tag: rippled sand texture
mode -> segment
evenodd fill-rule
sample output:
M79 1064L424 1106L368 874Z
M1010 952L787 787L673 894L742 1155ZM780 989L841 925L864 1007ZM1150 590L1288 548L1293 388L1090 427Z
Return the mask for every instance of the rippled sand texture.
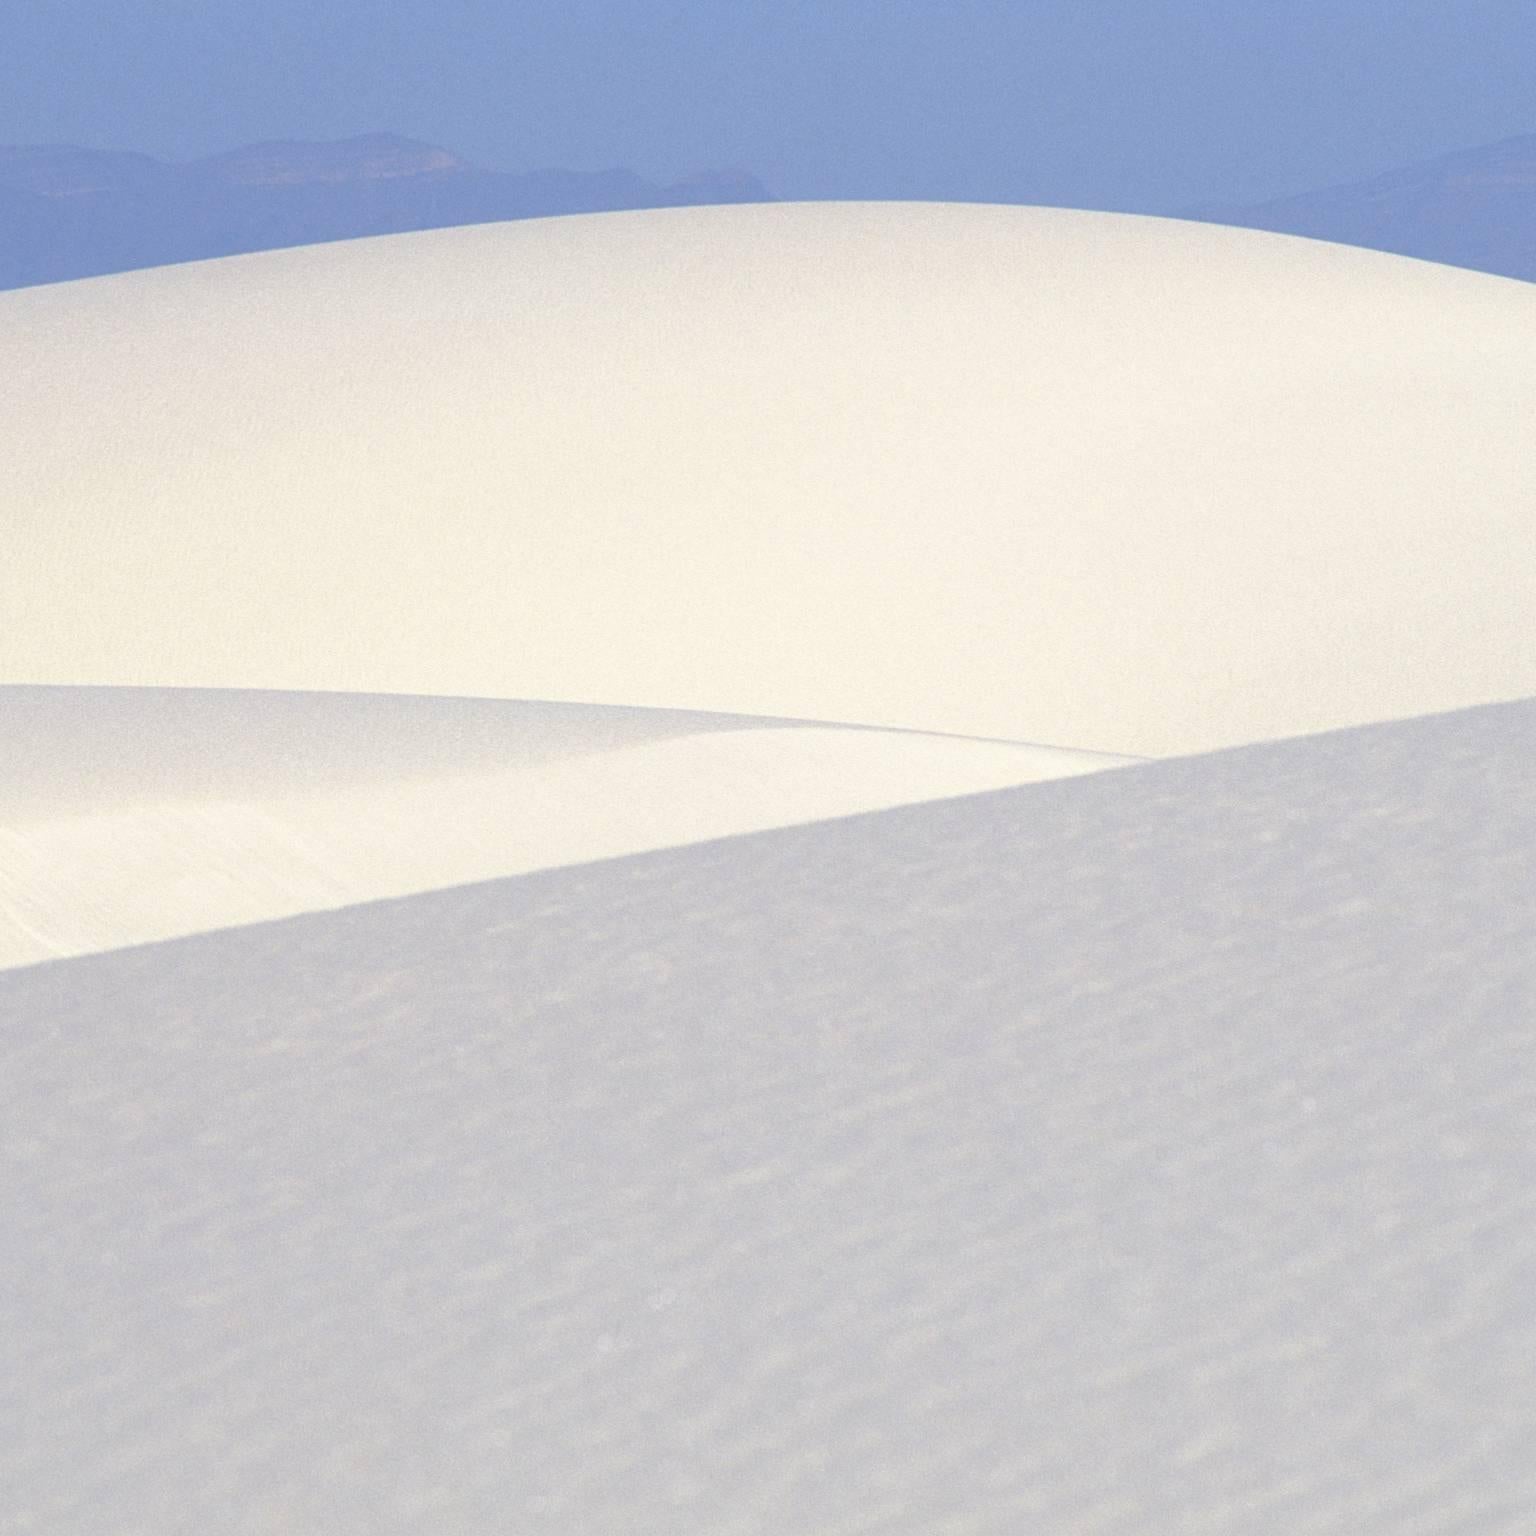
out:
M1016 1532L1526 1536L1536 1512L1536 1050L1536 707L1526 703L1326 735L710 843L0 974L0 1123L4 1139L0 1478L13 1527L86 1536L160 1532L588 1532L1017 1536Z

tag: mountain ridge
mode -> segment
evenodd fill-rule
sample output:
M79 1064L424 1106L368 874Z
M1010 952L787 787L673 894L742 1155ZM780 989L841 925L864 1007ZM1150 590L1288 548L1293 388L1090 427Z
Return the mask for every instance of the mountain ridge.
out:
M440 146L390 133L374 133L338 140L273 140L247 145L189 162L169 162L132 151L97 150L74 145L0 146L0 290L143 268L350 238L563 214L775 200L758 178L739 170L704 169L673 182L654 182L623 166L588 173L545 168L520 173L486 170Z
M1363 179L1251 204L1199 204L1182 208L1174 216L1354 245L1528 281L1536 281L1536 133L1451 152Z
M738 167L705 169L662 183L628 169L495 171L442 146L389 132L374 132L333 140L280 139L257 142L181 163L137 152L61 145L0 145L0 290L167 264L334 240L564 214L778 200L754 174ZM1170 210L1170 217L1324 240L1536 282L1536 133L1449 152L1365 178L1253 203L1201 202Z

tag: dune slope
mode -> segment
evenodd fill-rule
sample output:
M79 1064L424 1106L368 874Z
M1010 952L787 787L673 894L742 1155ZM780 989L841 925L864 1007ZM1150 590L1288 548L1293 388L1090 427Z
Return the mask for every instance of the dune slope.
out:
M4 1126L0 1476L16 1528L75 1532L504 1531L995 1533L1525 1533L1535 1515L1536 1059L1530 1036L1536 993L1536 703L1351 731L734 839L0 975L0 1126Z
M104 278L0 296L0 436L7 444L7 559L0 567L0 681L482 694L856 722L1147 755L1180 753L1536 692L1536 630L1529 622L1536 505L1536 290L1496 278L1266 234L1129 216L969 206L817 204L675 210L548 220L368 240Z
M1118 766L1124 759L1017 744L710 714L469 699L184 689L0 687L7 750L0 762L0 968L653 848Z

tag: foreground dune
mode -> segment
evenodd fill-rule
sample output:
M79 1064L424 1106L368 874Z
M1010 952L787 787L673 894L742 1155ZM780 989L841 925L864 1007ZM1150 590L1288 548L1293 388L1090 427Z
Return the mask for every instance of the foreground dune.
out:
M532 870L1117 766L1126 760L1011 744L728 716L476 700L190 689L0 688L7 751L0 763L0 968Z
M1529 623L1536 505L1536 291L1514 282L1267 234L1125 216L972 206L823 204L682 210L542 221L370 240L99 279L0 296L0 436L7 444L7 558L0 568L0 681L332 689L539 698L885 725L1133 754L1180 753L1536 692L1536 627Z
M4 1132L0 1475L11 1529L55 1533L646 1532L704 1536L824 1532L1241 1536L1527 1535L1536 1515L1536 1196L1536 950L1536 704L1351 731L747 837L0 975L0 1125Z

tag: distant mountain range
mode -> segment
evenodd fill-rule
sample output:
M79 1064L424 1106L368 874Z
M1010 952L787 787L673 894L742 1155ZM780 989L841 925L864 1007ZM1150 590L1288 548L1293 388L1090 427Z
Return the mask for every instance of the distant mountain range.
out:
M1248 206L1206 205L1179 211L1181 217L1310 237L1405 255L1536 282L1536 134L1446 155L1362 181Z
M513 175L478 168L443 148L386 133L328 142L279 141L253 145L195 162L174 165L142 154L61 146L0 147L0 289L231 254L364 236L559 214L774 200L757 178L742 172L709 171L679 182L658 185L624 168L591 173L548 170ZM1367 180L1253 205L1204 204L1176 210L1175 216L1323 239L1536 281L1536 134L1442 156Z
M0 289L212 257L364 236L568 213L773 200L759 181L745 173L714 171L662 186L623 169L592 173L551 170L512 175L477 168L442 147L377 133L334 142L264 142L191 163L171 164L142 154L56 146L0 147Z

